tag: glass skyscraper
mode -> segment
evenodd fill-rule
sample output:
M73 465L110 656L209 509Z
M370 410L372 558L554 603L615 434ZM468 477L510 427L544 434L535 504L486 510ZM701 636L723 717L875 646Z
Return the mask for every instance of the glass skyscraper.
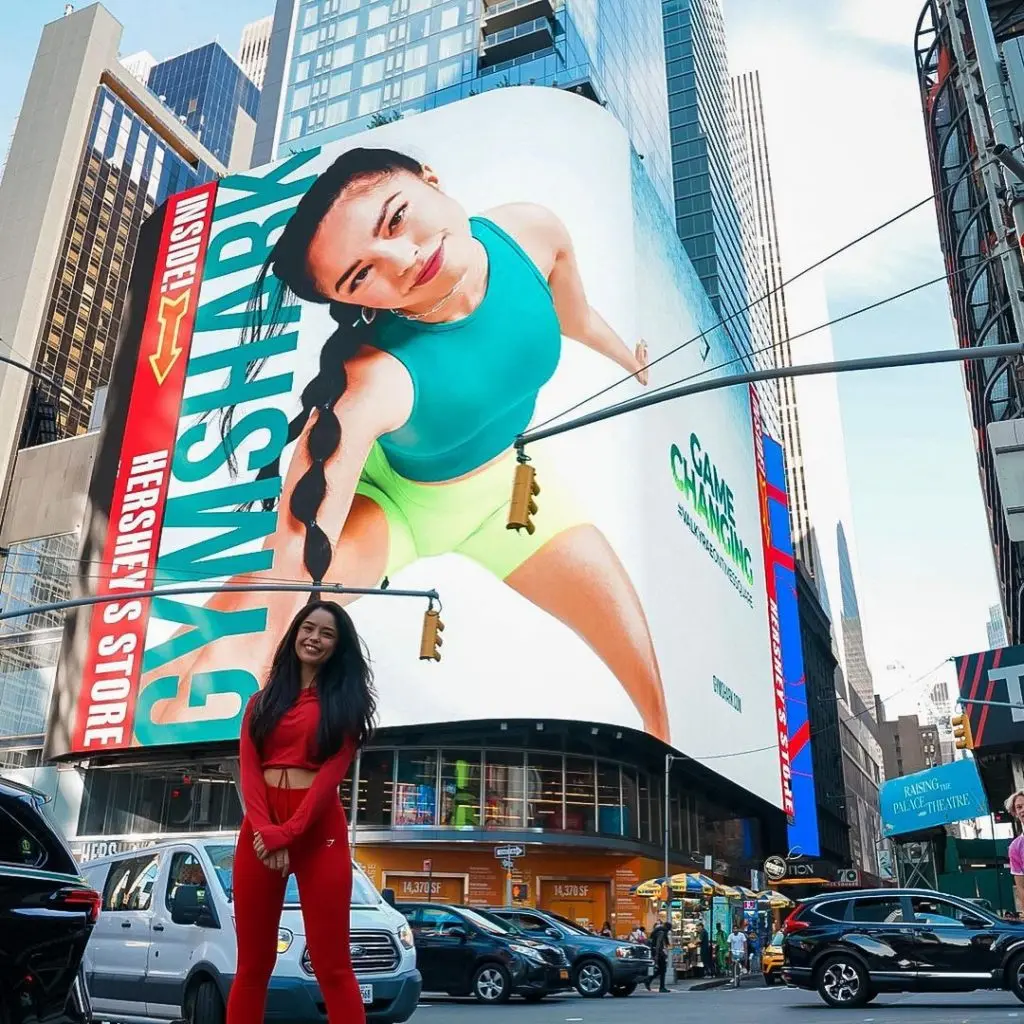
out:
M492 88L532 84L572 89L607 107L625 126L667 208L672 206L672 189L660 0L499 0L278 0L253 162L265 163L292 150L328 143L381 123L443 105Z
M716 311L723 317L735 317L725 326L740 356L752 349L750 314L743 311L753 296L749 296L742 224L741 190L744 186L742 136L734 110L727 57L725 31L720 0L663 0L664 35L676 224L679 235Z
M226 165L232 165L232 149L240 110L255 123L260 101L260 90L230 55L217 43L210 43L157 64L150 72L148 79L149 88L176 113L188 129L215 155ZM248 153L244 162L248 166Z

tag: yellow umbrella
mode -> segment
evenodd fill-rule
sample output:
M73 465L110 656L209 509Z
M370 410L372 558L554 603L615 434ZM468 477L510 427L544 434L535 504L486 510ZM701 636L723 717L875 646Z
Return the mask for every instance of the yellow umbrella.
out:
M793 901L784 894L775 890L766 890L758 895L758 901L767 902L771 909L787 909L795 905Z
M655 878L636 885L633 889L633 894L643 897L655 899L662 895L664 887L664 880L660 878Z

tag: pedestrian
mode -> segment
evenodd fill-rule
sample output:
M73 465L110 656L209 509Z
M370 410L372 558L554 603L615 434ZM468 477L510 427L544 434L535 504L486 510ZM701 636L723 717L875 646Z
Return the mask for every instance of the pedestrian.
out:
M613 933L611 925L609 921L606 921L603 926L600 933L602 937L613 938Z
M729 937L729 948L734 984L738 984L739 977L743 970L747 953L747 939L745 934L741 929L738 923L734 923L733 929Z
M748 951L747 968L750 973L757 969L758 963L757 959L760 947L760 942L758 934L754 927L750 926L747 931L747 945Z
M721 922L716 923L715 941L716 951L716 968L719 976L725 976L728 959L728 937L725 932Z
M1024 914L1024 834L1018 834L1011 842L1009 848L1009 869L1014 883L1014 901L1017 914ZM1003 804L1007 812L1014 820L1014 830L1019 833L1024 824L1024 790L1013 793Z
M666 978L670 941L670 927L663 915L651 931L649 941L652 951L655 967L655 973L654 978L646 978L645 983L647 990L651 990L652 981L656 978L659 983L659 993L666 993L670 991L666 985Z
M338 792L356 753L372 734L376 705L372 676L359 636L348 614L335 602L313 601L295 616L275 653L265 687L251 698L242 721L240 744L241 794L245 812L237 845L233 873L233 908L237 938L237 967L227 1006L227 1024L264 1024L269 981L277 959L278 928L289 874L296 874L302 898L301 907L311 962L324 999L330 1024L364 1024L363 1001L350 958L349 925L353 876L346 820Z
M710 936L703 922L700 922L698 932L698 937L701 961L703 969L703 977L709 977L713 976L713 957L712 957Z
M647 945L648 940L646 930L642 924L637 924L630 936L630 941L634 943Z

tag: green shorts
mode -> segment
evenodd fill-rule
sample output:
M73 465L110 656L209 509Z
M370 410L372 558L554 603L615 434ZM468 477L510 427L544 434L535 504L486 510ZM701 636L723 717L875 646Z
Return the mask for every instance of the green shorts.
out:
M534 534L507 529L507 519L516 462L513 451L473 476L449 484L425 484L408 480L393 470L379 445L373 445L355 492L373 501L384 511L389 525L390 543L386 574L390 576L420 558L456 553L470 558L502 580L556 535L585 521L576 512L574 504L552 475L544 473L542 461L537 467L537 481L540 487Z

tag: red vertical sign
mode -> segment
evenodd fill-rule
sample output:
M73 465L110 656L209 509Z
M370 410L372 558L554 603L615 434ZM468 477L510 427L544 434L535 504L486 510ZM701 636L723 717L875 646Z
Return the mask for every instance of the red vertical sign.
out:
M112 600L93 606L88 643L71 744L72 753L86 753L131 747L135 705L150 603L133 595L152 588L189 353L217 187L211 182L168 199L146 317L144 323L114 489L97 594Z

